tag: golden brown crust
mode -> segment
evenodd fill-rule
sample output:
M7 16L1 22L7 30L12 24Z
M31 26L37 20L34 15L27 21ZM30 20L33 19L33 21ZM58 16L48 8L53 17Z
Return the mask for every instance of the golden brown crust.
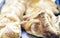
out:
M20 36L21 32L20 22L19 18L14 15L12 17L12 13L11 15L7 14L8 15L2 14L0 16L0 38L19 38L21 35ZM11 20L10 17L15 18L14 20Z
M21 24L24 29L30 34L40 37L43 37L48 35L49 36L53 35L51 34L59 35L60 33L59 24L57 20L58 20L56 16L54 15L55 11L57 14L59 11L58 12L57 7L55 3L53 2L51 1L53 0L34 0L36 1L32 0L29 0L27 4L26 14L25 12L26 15L23 16L23 20L22 24Z
M36 13L37 11L46 10L48 11L49 10L53 11L53 13L59 13L59 11L57 9L57 5L53 2L51 1L53 0L29 0L27 4L27 7L26 14Z
M26 1L28 0L5 0L5 3L1 10L0 19L0 38L20 38L21 36L21 25L20 24L23 14L25 11Z
M50 16L45 13L42 13L40 14L34 18L32 18L29 20L24 20L24 23L22 25L23 29L24 27L26 31L31 34L36 36L40 37L47 36L45 35L51 36L51 34L59 35L60 33L60 29L59 31L58 27L56 27L54 23L51 19ZM31 17L27 18L28 19ZM57 24L57 26L58 26L58 25ZM55 30L54 31L54 29L55 29Z

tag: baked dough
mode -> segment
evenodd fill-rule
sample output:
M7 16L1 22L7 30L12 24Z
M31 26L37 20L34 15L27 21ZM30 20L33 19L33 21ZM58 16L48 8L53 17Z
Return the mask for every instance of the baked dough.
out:
M24 16L24 21L22 22L22 27L25 28L25 30L30 34L40 37L51 36L53 33L54 35L59 35L60 34L59 23L60 21L58 19L60 18L57 19L57 18L53 20L51 18L48 14L46 14L44 11L43 13L37 15L33 18L32 14L31 17L26 17ZM58 21L57 20L58 20ZM59 22L58 21L59 21Z
M52 10L54 14L55 13L59 13L60 12L56 9L57 7L57 5L51 0L29 0L27 4L27 7L26 14L30 14L35 13L42 10L46 10L47 11Z
M59 11L58 12L57 7L55 3L50 0L29 0L27 4L26 14L25 12L26 15L23 16L23 22L21 23L22 27L26 30L27 33L40 37L50 36L53 35L60 35L59 22L60 22L59 19L60 17L58 15L58 17L54 15L54 13L58 13Z
M4 6L2 7L1 14L11 13L10 14L12 13L15 14L21 19L22 19L23 14L25 11L26 4L26 0L6 0L6 2Z
M24 11L25 13L25 9L26 1L28 0L6 0L4 5L3 6L1 10L0 17L0 38L20 38L21 36L21 25L20 25L22 18Z
M21 35L21 29L20 24L20 20L16 15L10 14L12 15L8 14L1 14L0 17L0 38L19 38Z

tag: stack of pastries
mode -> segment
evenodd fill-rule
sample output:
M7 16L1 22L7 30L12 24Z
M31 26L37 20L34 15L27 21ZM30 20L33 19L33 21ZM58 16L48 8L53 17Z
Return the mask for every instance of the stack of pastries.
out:
M54 35L60 35L60 31L59 27L60 21L60 16L55 16L55 14L59 13L58 8L57 10L57 5L51 0L29 0L27 3L27 8L24 16L23 17L23 22L21 23L22 27L26 30L27 33L34 35L38 37L44 37Z
M34 35L38 37L44 37L54 35L60 35L60 26L59 28L60 24L60 16L59 15L57 16L54 15L59 13L59 12L57 8L57 5L51 0L6 0L4 5L2 7L0 14L0 38L20 38L21 36L21 26L25 29L27 33Z

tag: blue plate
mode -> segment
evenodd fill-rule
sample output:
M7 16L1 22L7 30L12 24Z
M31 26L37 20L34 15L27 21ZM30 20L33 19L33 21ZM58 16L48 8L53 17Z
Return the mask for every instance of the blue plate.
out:
M0 3L0 9L1 9L5 2L5 0L2 0Z

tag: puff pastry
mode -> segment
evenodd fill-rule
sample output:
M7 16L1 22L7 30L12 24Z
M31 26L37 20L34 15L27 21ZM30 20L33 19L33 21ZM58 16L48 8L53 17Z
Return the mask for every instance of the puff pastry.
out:
M43 13L37 15L36 17L33 18L32 16L31 17L26 17L24 16L24 21L22 22L22 27L25 28L26 31L31 34L39 37L44 37L48 35L48 36L51 36L52 34L59 35L60 34L60 29L59 29L59 22L58 22L59 20L57 18L53 22L50 16L44 12ZM31 18L32 17L32 18ZM57 20L58 20L58 21Z
M2 7L1 14L10 13L16 14L20 19L22 18L24 11L25 13L26 1L28 0L6 0L6 2L4 6Z
M60 12L56 9L57 7L57 5L51 0L29 0L27 4L27 7L26 14L35 13L38 11L43 10L43 9L48 11L48 9L54 11L52 12L56 13Z
M20 20L16 15L10 14L1 14L0 17L0 38L19 38L21 35L21 29L20 24Z
M0 38L20 38L21 36L21 27L20 23L22 19L23 13L25 12L25 8L26 2L28 0L6 0L4 5L1 10L0 19Z
M23 16L23 22L21 24L23 28L27 31L27 33L40 37L51 36L52 34L56 35L60 35L59 22L60 22L59 19L60 17L58 15L58 17L54 15L54 13L58 13L59 12L55 3L53 2L51 1L53 0L29 0L27 4L26 14L25 12L26 15Z

